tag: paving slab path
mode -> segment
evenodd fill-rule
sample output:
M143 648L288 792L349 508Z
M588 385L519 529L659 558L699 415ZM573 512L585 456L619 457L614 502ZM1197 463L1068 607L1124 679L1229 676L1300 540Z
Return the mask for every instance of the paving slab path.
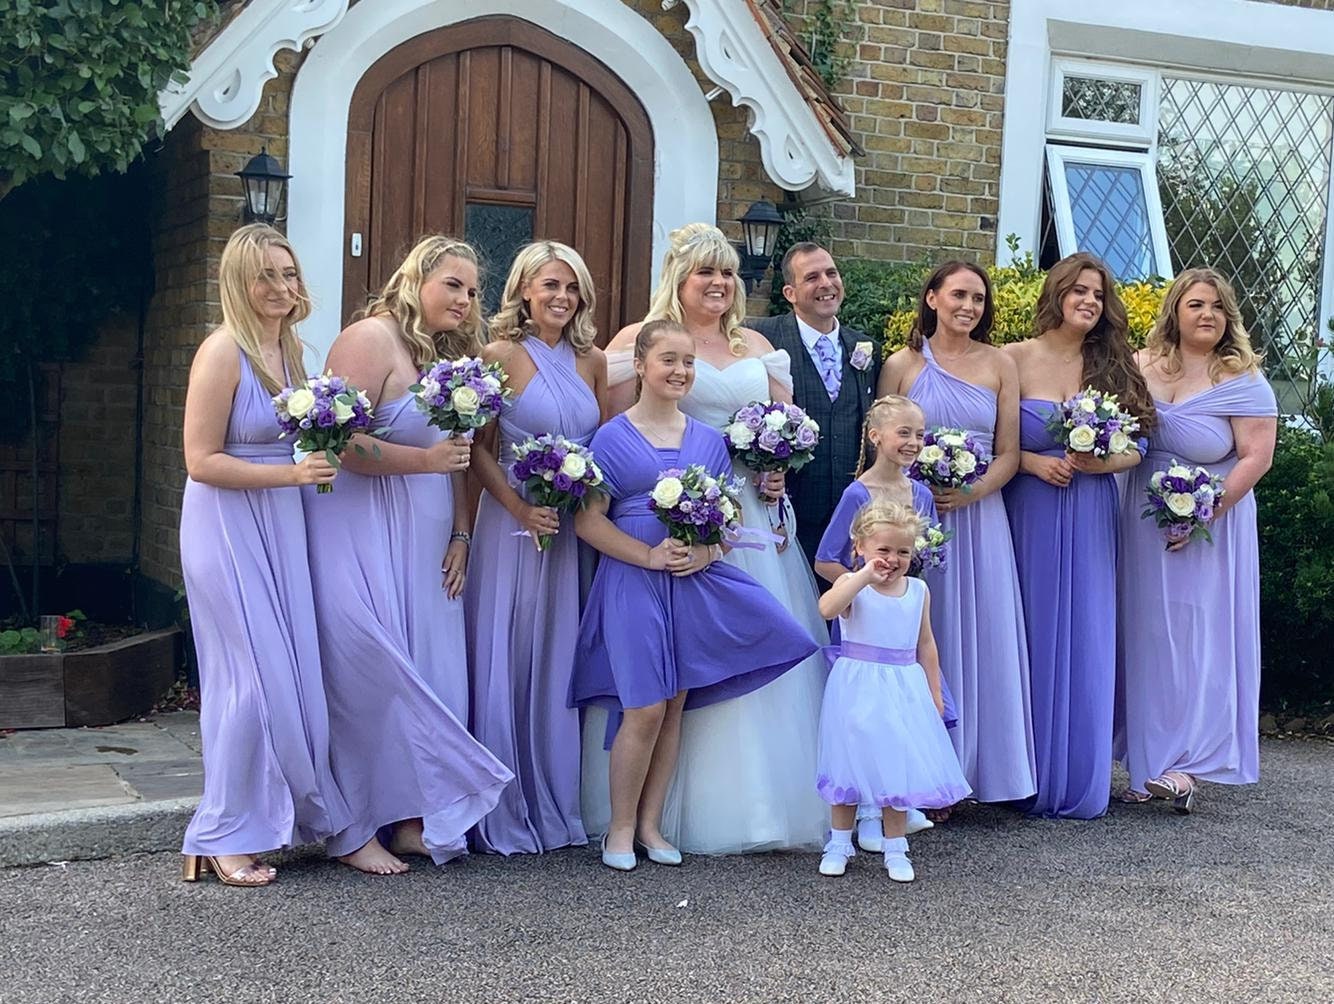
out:
M920 879L912 886L893 886L873 856L859 856L842 879L820 878L814 855L775 854L713 859L689 857L680 870L650 866L624 876L601 867L593 849L573 849L539 857L470 857L437 870L419 861L408 876L376 879L352 873L308 849L273 856L282 878L270 889L248 890L178 882L179 857L169 853L0 870L0 999L9 1004L62 1001L377 1002L637 1001L654 1002L1107 1001L1322 1002L1334 999L1334 743L1266 739L1259 787L1204 789L1193 817L1176 817L1165 804L1114 806L1106 818L1089 822L1029 821L1001 808L975 807L912 841Z

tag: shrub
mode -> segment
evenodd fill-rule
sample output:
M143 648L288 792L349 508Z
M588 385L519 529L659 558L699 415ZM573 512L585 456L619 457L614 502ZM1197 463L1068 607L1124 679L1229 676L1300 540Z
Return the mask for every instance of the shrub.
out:
M845 260L839 264L845 291L845 299L839 313L840 322L875 337L886 331L888 320L897 313L912 310L921 286L933 266L927 261L894 263L864 260Z

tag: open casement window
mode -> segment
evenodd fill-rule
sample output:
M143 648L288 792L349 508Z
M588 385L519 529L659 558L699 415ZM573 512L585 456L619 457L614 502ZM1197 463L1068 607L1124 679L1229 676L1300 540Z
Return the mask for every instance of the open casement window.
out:
M1046 152L1052 219L1061 256L1080 251L1090 252L1103 259L1119 281L1158 277L1170 278L1173 274L1153 158L1146 152L1087 148L1048 144Z

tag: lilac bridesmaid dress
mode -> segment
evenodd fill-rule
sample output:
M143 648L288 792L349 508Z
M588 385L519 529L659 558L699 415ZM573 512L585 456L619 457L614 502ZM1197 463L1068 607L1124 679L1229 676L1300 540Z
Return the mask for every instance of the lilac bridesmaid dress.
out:
M1179 552L1168 553L1154 520L1140 518L1150 477L1176 460L1225 477L1237 462L1230 417L1275 417L1277 408L1273 392L1262 376L1243 374L1178 403L1157 402L1158 422L1146 460L1130 472L1121 506L1120 601L1118 668L1120 694L1117 752L1126 761L1132 788L1143 793L1145 782L1175 769L1205 780L1236 785L1258 781L1258 704L1260 683L1259 568L1255 497L1249 491L1210 528L1214 542L1193 541Z
M475 735L514 772L518 780L504 792L497 807L480 822L473 838L478 849L504 854L532 853L588 843L580 813L580 714L566 705L580 612L580 548L570 513L562 516L560 529L545 552L538 552L531 537L514 535L522 528L495 498L483 493L476 522L466 599L473 702L472 727ZM532 336L521 341L537 371L517 399L507 403L500 418L500 465L508 472L514 443L538 434L555 433L586 446L598 424L601 415L596 397L576 369L574 349L564 338L553 347Z
M711 705L758 689L817 651L816 643L768 591L736 567L720 562L683 579L603 556L597 570L579 631L576 663L568 697L571 706L600 706L610 711L608 742L624 707L647 707L687 690L686 710ZM648 499L661 471L700 463L716 476L731 476L732 464L720 432L689 417L680 450L654 448L624 415L618 415L599 430L590 444L603 470L611 500L609 517L623 532L652 546L666 538L667 530L649 508Z
M425 843L437 865L464 851L465 832L493 807L513 775L467 732L459 717L466 709L466 658L461 603L446 599L439 569L452 525L451 479L439 474L368 476L342 470L331 494L303 491L309 539L308 548L330 717L333 771L353 813L352 823L327 842L331 856L357 851L380 828L401 820L422 817ZM387 443L430 447L442 433L428 425L409 394L377 406L374 425L387 430Z
M328 721L306 551L306 526L298 487L245 490L219 488L187 479L180 520L180 553L200 673L204 784L202 800L185 833L184 854L238 855L322 840L348 824L350 816L330 769ZM292 464L292 447L278 440L279 431L270 397L239 348L240 379L232 405L224 447L225 453L258 464Z
M1012 535L1026 627L1031 681L1032 725L1037 771L1037 793L1028 806L1033 815L1090 819L1104 814L1109 802L1115 674L1116 578L1118 493L1114 475L1076 473L1070 485L1061 489L1021 472L1003 489ZM1057 402L1029 399L1020 400L1021 449L1049 456L1064 456L1044 427Z
M868 487L859 480L854 480L843 492L825 529L815 555L814 561L835 562L850 570L853 565L853 551L851 537L851 527L856 514L872 500ZM913 507L919 515L933 522L938 521L934 498L929 488L920 482L911 481Z
M939 518L944 529L954 531L946 567L925 573L932 597L931 618L939 649L942 674L956 700L960 723L950 732L964 772L979 802L997 802L1025 798L1036 790L1033 728L1030 723L1029 655L1009 523L1001 493L993 493ZM965 429L986 449L992 449L997 415L997 396L993 391L958 378L935 363L928 340L923 346L924 366L907 393L923 409L928 427L946 426Z

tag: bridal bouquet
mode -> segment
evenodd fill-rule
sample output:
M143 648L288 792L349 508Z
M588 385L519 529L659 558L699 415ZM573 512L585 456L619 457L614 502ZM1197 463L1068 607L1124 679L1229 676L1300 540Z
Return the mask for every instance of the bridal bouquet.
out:
M798 406L776 402L754 401L740 408L722 430L729 450L738 462L756 472L786 472L799 470L811 461L820 438L819 425Z
M296 435L295 447L306 453L324 452L331 466L340 467L339 457L355 433L375 434L370 431L372 408L366 394L349 384L343 378L328 374L310 377L299 385L284 388L272 401L281 431L279 438ZM316 489L319 494L333 491L333 484L319 484Z
M909 574L918 575L926 569L944 568L946 562L948 550L947 545L954 535L954 530L947 530L938 522L928 523L915 542L915 552L910 564Z
M947 427L939 427L926 433L923 447L915 460L906 472L908 476L929 486L948 489L960 489L966 493L986 474L991 461L991 454L979 445L972 434L962 429Z
M486 425L498 416L509 393L504 386L508 376L498 364L485 364L477 357L463 357L456 360L440 360L423 372L419 382L409 387L419 409L428 416L428 423L450 434L470 432Z
M691 465L684 470L670 469L661 473L650 497L650 508L661 522L665 524L671 537L689 545L700 543L708 545L721 543L739 527L741 509L740 494L743 483L738 479L721 480L714 477L701 465Z
M1202 539L1212 543L1212 536L1208 528L1214 517L1215 507L1224 496L1223 479L1202 467L1188 467L1173 459L1167 469L1153 472L1145 491L1148 500L1140 518L1154 518L1168 545L1192 539Z
M527 496L535 505L553 508L563 513L585 506L587 491L603 485L603 476L590 450L557 434L545 434L516 443L513 448L514 461L510 466L510 472L515 481L525 489ZM536 539L537 550L545 551L551 543L551 534L540 534Z
M1070 452L1102 457L1129 452L1138 448L1134 434L1140 429L1138 419L1121 409L1117 396L1100 392L1088 387L1060 405L1053 411L1046 424L1047 431L1056 442Z

